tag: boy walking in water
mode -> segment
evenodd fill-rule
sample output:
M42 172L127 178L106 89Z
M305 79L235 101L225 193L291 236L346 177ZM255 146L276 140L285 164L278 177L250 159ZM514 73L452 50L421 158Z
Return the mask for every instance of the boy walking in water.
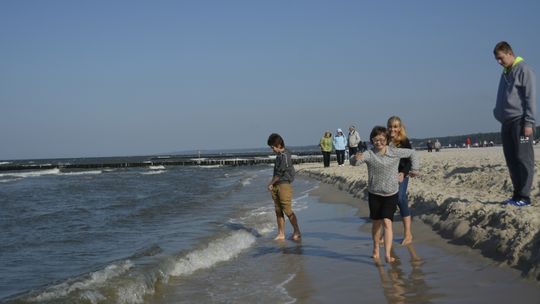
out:
M291 184L294 179L295 171L292 162L290 152L285 148L285 144L283 138L279 134L273 133L269 137L267 143L271 148L273 152L277 154L274 166L273 176L267 187L268 191L270 191L274 202L278 228L278 234L275 239L277 240L281 240L285 239L285 224L284 213L288 218L294 230L291 238L294 240L299 240L301 236L296 216L292 210L292 202L293 190Z

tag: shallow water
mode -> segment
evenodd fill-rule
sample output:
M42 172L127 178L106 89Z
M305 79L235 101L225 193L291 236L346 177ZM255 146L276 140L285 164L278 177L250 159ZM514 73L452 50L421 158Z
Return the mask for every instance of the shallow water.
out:
M201 269L211 268L220 263L234 258L255 243L256 239L274 229L273 210L270 198L264 186L272 174L269 166L253 167L183 167L80 171L51 170L7 173L1 174L0 203L4 209L0 217L0 301L54 303L100 302L139 303L146 301L163 285L176 278L188 278ZM298 186L313 187L315 182L303 181Z
M265 187L272 173L269 166L221 168L177 167L66 172L59 170L1 175L0 202L4 209L0 216L0 302L13 303L318 303L362 301L368 303L492 303L500 300L511 301L519 296L522 303L537 303L540 293L538 285L520 278L517 273L463 251L450 251L422 238L412 247L395 246L395 253L401 261L393 265L375 265L371 258L371 238L366 228L365 215L350 205L336 204L335 200L345 203L352 198L324 185L319 186L333 201L310 192L319 182L298 177L294 184L295 192L294 209L298 216L303 234L302 241L274 241L275 223L273 204ZM288 221L287 232L292 232Z

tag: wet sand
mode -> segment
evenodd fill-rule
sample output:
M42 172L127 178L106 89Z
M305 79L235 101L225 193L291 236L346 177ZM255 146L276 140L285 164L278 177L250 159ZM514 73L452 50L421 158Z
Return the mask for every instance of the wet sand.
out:
M531 194L533 205L526 207L504 206L500 204L511 196L512 186L501 147L462 149L449 149L431 153L424 151L417 152L420 159L420 177L410 179L408 190L410 207L414 218L421 220L443 237L456 244L463 244L481 251L483 255L496 261L520 270L523 276L540 282L540 144L534 148L536 154L535 173ZM335 186L359 198L367 198L367 170L365 165L339 167L333 162L329 168L323 168L322 163L316 164L298 164L297 172Z
M274 241L275 230L257 237L256 243L233 259L196 272L189 276L172 278L157 289L155 295L147 299L146 303L162 304L167 303L336 303L424 303L537 303L540 296L540 284L533 280L523 278L519 271L482 256L479 251L466 246L451 244L420 221L413 221L414 244L406 247L399 245L402 236L399 215L394 223L395 231L394 255L399 259L395 264L375 264L371 257L372 245L366 202L332 185L321 183L318 188L306 193L295 193L295 209L302 233L302 241ZM289 236L293 230L287 220L286 232ZM300 184L304 179L300 176L295 184ZM275 218L271 212L268 217Z
M285 285L289 295L300 303L347 303L354 302L377 303L497 303L507 302L537 303L540 296L540 286L536 281L524 279L517 270L499 264L481 255L479 251L466 246L454 245L443 239L428 226L418 221L413 221L414 243L408 247L399 245L402 235L402 224L398 217L394 224L395 232L394 254L398 259L398 263L377 265L371 258L372 243L370 233L371 225L367 218L367 203L331 185L321 184L320 188L310 193L320 201L299 213L303 237L301 244L301 251L296 262L302 264L303 271ZM285 248L293 249L300 245L288 240Z

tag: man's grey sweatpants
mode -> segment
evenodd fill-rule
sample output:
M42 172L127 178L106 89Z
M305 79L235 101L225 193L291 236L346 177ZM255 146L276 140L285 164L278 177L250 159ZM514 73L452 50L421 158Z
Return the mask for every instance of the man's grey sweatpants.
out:
M530 202L530 195L534 172L534 163L533 136L527 138L523 136L523 124L520 118L515 120L506 122L502 124L501 133L504 154L514 188L513 199L516 200L526 200Z

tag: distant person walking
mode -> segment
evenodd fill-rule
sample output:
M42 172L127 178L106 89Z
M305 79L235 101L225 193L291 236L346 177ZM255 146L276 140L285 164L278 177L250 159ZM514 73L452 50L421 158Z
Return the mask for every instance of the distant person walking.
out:
M330 131L326 131L323 136L320 140L319 146L321 150L323 157L323 161L324 167L329 167L330 165L330 157L333 147L332 138L332 134Z
M398 199L398 205L404 228L404 238L401 244L406 245L411 243L413 238L411 230L411 213L409 209L408 202L407 191L409 178L409 174L412 164L410 158L401 158L399 162L398 171L398 180L399 184ZM398 148L413 149L407 135L405 128L400 118L396 116L391 116L387 122L387 126L389 133L389 145Z
M339 167L344 166L345 151L347 144L347 140L343 134L342 129L338 128L336 132L336 134L333 140L333 143L336 154L338 165Z
M501 135L504 154L509 171L513 186L513 196L503 203L520 207L531 204L530 194L534 173L534 157L533 144L536 110L536 80L533 72L521 57L516 57L510 45L504 41L500 41L493 50L496 61L504 68L500 79L494 113L495 118L501 123Z
M272 132L267 141L268 145L276 155L274 166L273 176L267 187L267 189L271 192L274 202L278 228L278 234L275 239L277 240L281 240L285 239L285 224L284 213L288 218L294 230L291 238L294 240L299 240L301 236L297 220L297 218L292 209L292 204L293 190L291 183L294 181L295 171L293 166L290 152L285 147L284 139L278 134Z
M467 137L465 142L467 149L470 149L471 144L471 140L470 137Z
M442 145L441 144L437 138L434 144L435 151L438 152L440 151Z
M361 140L360 136L355 127L356 126L350 126L349 129L348 140L348 144L347 144L349 151L349 156L351 157L357 153L358 151L358 147L361 141Z

